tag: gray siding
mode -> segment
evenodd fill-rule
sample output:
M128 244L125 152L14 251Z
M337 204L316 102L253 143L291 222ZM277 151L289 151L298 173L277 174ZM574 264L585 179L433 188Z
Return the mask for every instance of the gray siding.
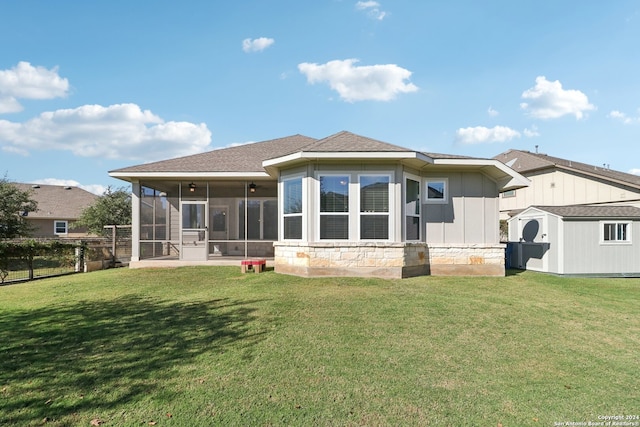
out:
M446 174L426 175L425 178L447 178L449 186L449 201L445 204L423 204L426 239L427 243L448 243L452 244L469 243L499 243L498 203L496 183L479 172L471 173L455 172Z
M564 274L608 274L613 273L617 274L640 273L640 221L634 221L632 225L632 244L600 244L600 220L594 220L590 221L564 221Z

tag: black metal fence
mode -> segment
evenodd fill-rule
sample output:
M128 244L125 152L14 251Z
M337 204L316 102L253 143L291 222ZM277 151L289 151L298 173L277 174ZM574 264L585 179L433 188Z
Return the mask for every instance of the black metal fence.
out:
M38 278L72 273L81 271L85 247L83 243L68 243L56 240L16 240L7 242L0 242L0 284L17 281L32 280Z

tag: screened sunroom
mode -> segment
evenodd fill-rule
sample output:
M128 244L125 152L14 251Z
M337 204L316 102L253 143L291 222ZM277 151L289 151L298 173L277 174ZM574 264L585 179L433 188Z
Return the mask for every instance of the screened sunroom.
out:
M192 261L204 261L218 257L273 257L273 243L278 237L278 211L276 182L270 181L199 181L195 180L171 181L160 181L148 180L133 185L134 217L137 209L139 221L132 221L139 224L138 254L139 260L159 258Z

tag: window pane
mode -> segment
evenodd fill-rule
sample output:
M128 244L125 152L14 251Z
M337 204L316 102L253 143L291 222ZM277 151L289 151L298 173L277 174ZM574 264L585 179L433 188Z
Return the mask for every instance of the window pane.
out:
M420 218L415 216L406 216L406 240L420 240Z
M320 215L320 239L348 239L348 221L349 219L348 215Z
M302 216L291 216L284 218L284 239L302 239Z
M617 240L622 241L626 241L627 239L627 224L623 223L619 224L617 224L617 232L618 230L617 236Z
M320 212L348 212L348 206L349 200L348 196L349 178L348 176L320 176Z
M360 200L361 204L360 209L361 212L389 212L389 176L360 176Z
M293 179L284 181L284 214L302 213L302 178L297 179Z
M278 231L277 226L278 217L277 214L277 201L273 200L268 200L263 202L263 238L269 240L277 240Z
M613 224L605 223L603 229L604 227L604 241L608 241L615 240L615 224Z
M407 179L405 189L405 209L406 215L420 215L420 183L417 181L411 179Z
M388 227L389 219L388 215L364 215L360 217L361 229L361 239L380 239L384 240L388 239Z
M444 199L445 189L445 183L442 181L434 181L427 184L428 190L428 196L427 194L428 199Z

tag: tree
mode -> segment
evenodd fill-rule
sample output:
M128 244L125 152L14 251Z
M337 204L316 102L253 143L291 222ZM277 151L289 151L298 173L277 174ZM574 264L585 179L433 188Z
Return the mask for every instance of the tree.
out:
M104 194L98 198L96 202L84 209L79 218L75 223L74 226L86 227L89 232L99 235L105 234L104 226L111 225L126 225L131 224L131 217L132 211L130 194L126 189L122 188L114 190L109 186Z
M0 240L21 237L28 237L33 228L26 219L29 213L37 211L37 202L31 198L31 192L21 190L16 186L8 181L6 177L0 180Z

